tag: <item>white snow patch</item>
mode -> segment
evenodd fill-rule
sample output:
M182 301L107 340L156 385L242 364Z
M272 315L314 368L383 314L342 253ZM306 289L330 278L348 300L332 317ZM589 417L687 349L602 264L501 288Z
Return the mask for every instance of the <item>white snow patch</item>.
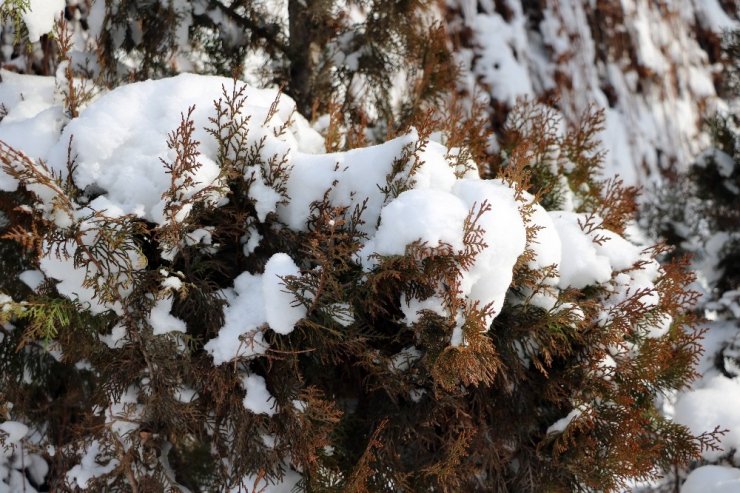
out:
M243 402L244 407L256 414L265 414L272 417L276 411L270 402L275 400L266 388L265 379L261 376L252 374L247 376L242 379L242 386L246 392Z
M284 253L277 253L272 256L266 264L262 287L265 304L265 313L267 322L271 329L279 334L286 335L293 331L296 323L306 315L306 307L297 303L294 294L288 291L282 278L289 276L300 277L300 270L289 256Z
M740 382L721 375L717 375L704 382L703 388L692 390L680 396L675 405L675 421L687 426L694 435L712 431L716 425L724 429L729 429L728 433L719 437L721 447L725 450L705 450L702 454L703 458L709 461L715 461L727 451L735 449L735 460L740 458L740 424L740 415L736 412L740 407Z
M1 431L8 435L5 438L5 443L14 444L19 442L28 434L29 430L28 426L22 423L15 421L5 421L0 424L0 431Z
M185 322L171 315L170 312L174 301L172 297L165 297L167 298L157 300L148 317L148 322L152 327L154 335L162 335L171 332L186 332L186 326Z
M267 320L265 314L265 304L263 294L262 276L244 272L234 280L234 289L223 291L227 303L224 309L224 324L216 338L211 339L204 347L214 357L214 364L219 365L240 357L248 357L258 354L262 354L267 350L267 345L264 341L263 334L259 329Z
M32 43L39 41L41 36L52 31L56 21L62 14L65 8L66 0L30 0L29 9L21 16L28 30L28 40Z
M71 468L66 474L66 479L69 483L73 484L82 489L87 489L89 481L109 473L113 471L118 466L119 462L117 459L108 459L104 465L97 461L102 453L102 446L98 440L94 440L85 451L80 463Z
M19 275L19 279L23 282L30 288L35 291L40 285L44 280L44 276L42 272L38 270L26 270Z
M736 468L716 465L704 465L690 472L681 488L681 493L737 493L740 489L740 470Z

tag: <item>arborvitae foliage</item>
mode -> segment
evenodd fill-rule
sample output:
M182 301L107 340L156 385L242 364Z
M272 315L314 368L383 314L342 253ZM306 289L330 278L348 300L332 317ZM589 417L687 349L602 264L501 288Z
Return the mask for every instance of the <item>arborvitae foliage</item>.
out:
M163 194L163 219L158 225L131 214L112 216L83 206L101 192L76 186L74 157L70 154L66 173L59 174L6 146L2 150L3 171L20 182L18 192L3 197L12 224L6 236L26 249L29 265L65 259L85 274L81 286L94 294L85 304L62 295L52 280L3 300L2 391L8 417L39 429L39 439L26 445L50 464L44 483L53 490L76 489L74 464L98 464L86 487L102 491L227 490L258 491L290 469L301 472L299 488L311 491L526 491L619 490L629 478L647 479L676 463L684 463L715 443L713 435L697 437L658 414L653 402L658 394L685 386L693 376L699 336L687 311L696 296L685 288L691 278L681 263L663 265L649 288L629 287L661 249L648 250L635 264L583 289L559 289L546 282L555 266L533 270L538 229L530 190L557 202L533 150L545 146L575 162L560 190L578 183L578 210L585 214L580 229L598 244L609 243L611 232L623 232L632 196L616 184L600 186L594 176L599 154L593 154L598 115L588 117L590 124L554 141L536 125L513 126L507 141L512 142L499 174L512 191L527 229L528 246L515 266L512 284L500 314L463 296L462 276L487 247L482 218L500 213L484 202L471 209L462 226L463 248L414 242L399 255L373 255L370 267L358 257L369 233L367 199L350 208L337 206L331 198L336 182L312 205L304 231L289 229L274 212L261 213L259 186L272 189L280 202L289 203L290 156L266 152L269 139L251 140L246 94L234 86L215 102L208 134L215 144L219 178L196 192L193 178L202 164L191 108L166 140L175 158L151 165L165 167L172 184ZM206 346L224 326L224 308L235 301L224 293L242 273L260 274L279 251L296 260L300 273L282 278L303 316L285 333L263 327L243 335L241 345L260 349L216 366ZM411 190L432 130L445 126L429 118L419 140L405 146L392 164L381 194L387 204ZM257 412L243 399L246 379L267 386L272 411ZM436 297L441 307L422 311L414 322L403 316L404 303ZM154 312L163 305L184 327L162 334ZM531 121L543 121L547 116L524 104L521 111ZM550 309L534 301L538 295L552 297ZM648 334L666 320L670 325L657 337ZM276 101L265 116L265 126L279 110ZM262 237L255 249L246 248L251 235ZM290 131L287 123L272 130L278 136ZM456 155L469 151L450 153L449 166L458 166Z
M288 2L288 21L259 2L204 2L197 8L185 3L129 0L98 5L103 22L90 75L102 86L166 75L185 69L243 75L245 55L265 54L267 78L296 99L298 112L315 117L328 151L342 151L393 136L391 156L371 163L387 172L366 194L343 189L342 174L379 148L315 157L331 161L326 182L308 200L297 227L285 210L307 190L290 182L297 172L295 148L288 144L309 123L281 114L281 102L251 101L243 85L226 83L203 123L184 96L179 121L162 140L169 153L147 165L168 174L157 217L149 210L118 211L107 197L116 191L83 181L73 141L66 142L66 166L55 167L3 144L0 151L4 179L18 181L18 189L0 193L0 203L9 223L1 246L18 253L8 260L0 304L0 410L3 420L25 422L34 433L12 445L0 466L53 491L259 491L287 476L300 478L297 489L317 492L619 490L631 479L647 479L716 445L716 434L694 436L656 411L655 398L689 384L700 348L690 308L697 295L687 288L692 279L682 259L658 267L661 246L640 251L629 243L628 262L579 287L557 283L558 264L538 265L547 210L560 210L588 251L620 244L634 208L635 191L597 178L601 157L596 136L602 122L599 112L586 113L579 128L560 130L551 112L528 102L519 103L500 139L503 152L492 156L482 112L453 99L454 72L441 28L427 18L423 2L349 2L362 13L355 20L332 2ZM438 165L461 183L479 171L505 199L497 205L477 200L459 220L459 242L412 239L399 251L364 251L380 227L394 220L380 211L422 189L423 166ZM511 226L523 226L522 246L510 264L481 281L495 284L514 271L498 298L484 304L470 295L469 277L479 259L512 239L486 236L487 219L506 217L505 205L515 204ZM84 114L73 76L85 73L77 63L59 77L68 125ZM216 354L212 345L228 327L239 332L226 356ZM43 277L35 289L12 282L22 270ZM61 30L60 61L77 61ZM283 315L256 315L274 308L297 316L286 328ZM276 291L264 287L269 271L282 282ZM213 163L217 171L206 183L196 177ZM270 271L288 258L288 273ZM404 91L393 93L393 83L403 76ZM46 475L27 464L48 463ZM282 306L265 295L289 297ZM506 255L485 257L493 264ZM428 221L438 226L447 216Z

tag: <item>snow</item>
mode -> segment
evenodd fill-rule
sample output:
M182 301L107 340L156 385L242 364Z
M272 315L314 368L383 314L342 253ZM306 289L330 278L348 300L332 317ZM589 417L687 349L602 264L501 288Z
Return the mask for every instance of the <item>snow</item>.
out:
M526 246L526 230L513 189L499 180L485 180L465 178L457 181L452 191L472 210L476 206L480 207L485 201L492 209L480 217L479 226L484 229L483 242L488 246L476 256L473 266L462 276L462 290L464 295L473 302L479 302L481 308L490 304L495 317L499 314L504 303L506 293L512 280L514 265ZM488 317L487 326L494 318Z
M529 296L529 303L549 311L554 308L557 302L556 289L560 280L559 268L562 262L563 254L563 245L552 217L542 206L535 202L533 197L526 193L525 200L532 203L532 212L529 226L537 228L534 237L528 246L534 253L534 257L528 264L529 268L536 271L547 272L547 276L542 282L544 288L532 293L527 290L525 294ZM554 266L555 270L550 269Z
M173 303L173 297L166 298L157 300L148 317L148 321L152 328L154 335L162 335L171 332L186 332L186 326L184 322L170 314Z
M32 118L53 105L54 101L55 81L54 77L45 77L20 74L2 69L0 75L1 82L0 87L0 102L8 112L3 119L3 123L17 122Z
M293 331L296 323L306 315L306 307L296 303L294 293L288 292L283 279L287 276L300 277L300 270L289 256L283 253L277 253L270 258L265 267L262 286L265 309L266 320L271 329L279 334L286 335Z
M437 247L443 244L460 251L463 247L463 223L469 212L464 202L453 194L432 190L413 190L404 192L382 209L380 225L374 238L365 246L362 256L366 257L373 252L382 255L403 255L408 244L418 241L430 247Z
M740 491L740 470L730 467L714 465L706 465L693 470L687 477L681 489L681 493L735 493Z
M3 437L5 444L14 444L19 442L29 433L29 427L22 423L14 421L5 421L0 424L0 431L4 432L7 436Z
M71 468L66 474L66 478L68 482L82 489L87 489L89 482L95 478L102 476L111 472L119 465L118 459L110 459L104 465L97 462L98 457L101 452L102 445L98 440L94 440L86 449L80 463Z
M61 16L66 4L65 0L30 0L28 11L23 14L22 18L28 30L28 40L32 43L39 41L41 36L52 31L57 19Z
M182 114L191 105L196 105L192 117L195 124L194 140L200 141L198 162L202 165L192 176L197 184L188 192L193 193L213 183L220 171L214 160L216 156L216 142L204 129L209 126L208 117L213 113L213 102L222 96L222 87L230 94L234 81L221 77L183 74L176 77L121 86L93 102L80 115L66 126L57 144L50 150L49 161L54 169L64 172L66 166L67 146L72 135L72 151L77 157L75 179L80 188L99 187L105 191L107 199L118 206L125 213L130 213L158 223L164 223L162 194L170 188L170 177L159 159L172 162L175 152L167 148L167 135L178 127ZM237 82L237 90L245 88L246 104L242 113L252 115L248 136L250 144L266 137L266 148L292 152L301 146L289 131L285 134L286 142L271 133L292 117L299 121L301 117L293 116L294 104L286 97L281 98L276 115L262 128L271 104L277 97L277 90L256 89ZM268 210L271 197L264 206ZM107 128L102 135L98 128Z
M265 477L251 476L246 477L241 481L241 485L246 485L246 490L241 486L234 488L230 493L245 493L245 491L267 493L291 493L296 490L296 487L302 479L300 474L293 470L287 469L282 480L278 481L269 481Z
M350 211L367 200L367 208L363 216L365 224L361 229L365 232L371 232L375 228L383 203L383 195L378 193L378 188L386 185L386 177L390 172L394 160L402 155L404 148L415 141L415 136L411 134L388 141L383 144L341 153L317 155L299 155L295 157L287 185L291 201L278 207L281 220L294 230L306 230L306 222L310 215L312 203L321 200L325 191L331 189L329 197L335 207L348 207Z
M722 8L718 0L695 0L694 3L697 9L699 18L703 26L717 33L728 31L736 30L740 27L740 22L731 18Z
M431 296L423 300L419 300L415 298L407 298L405 294L401 297L401 309L405 317L404 322L410 325L414 324L420 320L422 311L429 311L443 317L447 315L444 308L444 300L438 296Z
M179 277L173 276L168 276L160 283L163 288L174 290L172 291L178 291L182 289L182 281ZM166 275L166 270L165 273Z
M390 366L391 369L396 372L402 372L406 371L417 361L421 358L422 352L412 345L402 350L391 357Z
M715 426L719 426L723 429L729 429L728 433L718 438L724 451L707 450L702 453L703 458L710 461L719 459L726 451L734 450L735 461L740 459L740 416L737 412L740 407L740 383L735 379L728 378L723 375L715 375L702 383L701 387L687 392L680 396L675 405L675 421L685 425L696 435L713 430Z
M56 143L64 121L63 111L60 106L55 106L55 79L51 77L43 77L18 74L5 70L0 70L0 104L7 111L7 115L0 122L0 141L20 150L33 159L45 158L50 148ZM0 170L0 190L13 191L16 185L4 172Z
M585 410L585 406L578 406L569 412L565 417L561 418L547 428L546 434L557 433L562 433L568 426L572 421L582 415Z
M274 405L269 402L275 400L267 389L265 379L261 376L252 374L242 378L242 385L246 392L243 402L244 407L256 414L265 414L272 417L276 412Z
M213 356L215 365L223 364L238 357L246 357L264 353L267 347L259 327L266 323L265 308L262 285L262 276L244 272L234 280L234 289L223 292L227 302L224 311L224 324L217 337L211 340L205 345L205 349Z
M615 2L616 16L600 16L596 1L565 0L539 3L537 7L523 7L527 2L476 2L458 0L447 2L463 13L450 27L453 35L460 35L464 46L456 48L455 56L462 69L461 85L468 94L480 94L491 99L491 113L510 107L519 95L546 101L555 93L558 100L557 106L569 125L578 126L589 104L605 110L605 127L601 137L607 152L603 176L621 175L627 185L638 185L658 178L661 167L671 166L684 169L708 141L701 122L704 112L711 113L720 103L711 77L718 70L697 38L697 23L706 30L718 33L735 30L740 23L730 7L723 9L721 0L679 0L668 2L629 0ZM543 15L540 20L530 14L535 11Z
M568 287L572 287L580 289L592 284L607 282L611 277L612 270L608 257L599 254L592 238L583 231L579 223L585 220L584 215L563 211L555 211L550 214L561 241L562 260L559 266L560 277L559 286L564 289Z
M244 177L253 181L249 191L261 223L273 212L288 228L305 232L313 203L322 199L326 191L330 204L349 213L364 206L360 230L368 236L357 259L367 272L375 268L379 256L403 255L410 244L418 241L429 247L447 247L450 254L463 252L465 219L485 204L491 208L479 218L484 246L468 269L460 274L461 295L467 303L492 308L485 326L501 311L517 260L526 248L526 228L520 210L534 199L526 194L518 200L512 187L499 180L482 180L473 171L459 179L447 157L453 153L439 142L420 142L415 131L380 145L332 154L317 154L320 138L300 116L294 115L294 104L289 98L281 97L276 114L267 121L269 105L278 96L275 91L254 89L237 82L236 89L243 89L248 98L238 118L249 117L248 142L263 140L262 157L265 162L276 155L287 160L286 198L266 184L264 168L248 165ZM76 160L75 178L77 185L102 193L87 208L81 208L73 218L57 216L57 221L76 221L89 209L115 217L130 214L161 224L172 219L164 217L164 195L172 183L161 160L172 162L175 156L166 143L168 134L179 125L181 112L192 104L200 167L193 173L194 186L183 192L186 197L218 181L217 142L205 130L215 101L234 83L224 78L184 74L177 77L122 86L98 98L69 123L47 155L52 168L63 175L66 171L67 148L70 136ZM607 239L603 245L596 245L593 234L585 234L577 222L585 218L569 211L547 213L539 204L532 204L532 225L539 229L529 247L535 252L530 268L557 267L544 282L550 292L533 294L531 302L548 310L555 307L557 290L609 281L613 272L629 268L639 255L635 246L618 236L599 230ZM263 324L285 336L307 312L286 289L281 277L300 276L300 269L287 254L278 252L268 262L263 272L246 272L235 280L233 290L225 290L224 326L205 348L219 365L238 357L253 357L264 353ZM117 303L102 303L83 281L92 273L74 265L71 259L49 254L42 259L41 269L47 277L58 280L59 292L86 305L94 313L120 309ZM445 313L439 306L443 285L435 295L423 300L401 299L406 323L414 324L423 309L457 320L452 344L463 344L461 313ZM172 299L164 297L154 305L149 320L156 334L186 330L183 322L171 316ZM185 243L217 251L207 227L190 232ZM250 255L262 237L251 224L244 242L244 253ZM163 291L179 291L182 280L164 271ZM114 347L122 338L120 331L103 339ZM12 84L5 97L20 101ZM191 208L185 207L175 220L184 221ZM284 122L290 122L287 132L274 136ZM160 252L166 260L175 255L177 250ZM404 164L393 172L394 162ZM397 197L391 190L402 187Z
M99 335L100 341L107 345L110 349L118 348L122 347L124 338L126 336L127 332L124 326L120 324L114 326L109 335Z
M518 96L530 96L534 94L533 87L526 64L522 64L518 59L526 53L526 38L523 38L524 31L522 25L525 20L520 18L511 23L507 23L501 16L495 13L487 15L477 15L471 23L476 36L486 40L479 53L478 68L484 82L490 89L492 95L497 99L505 102L513 106Z
M38 270L26 270L19 275L19 279L23 282L30 288L35 291L40 285L44 280L44 276L42 272Z
M343 327L347 327L354 323L355 319L351 305L347 303L336 303L329 306L329 310L332 315L333 320Z
M190 403L199 398L199 396L197 392L191 388L187 387L181 387L176 390L174 397L177 401L184 403Z
M118 440L126 447L130 447L130 442L125 440L126 435L137 430L141 421L141 415L143 407L138 401L139 388L134 385L130 385L121 395L117 400L112 400L104 412L106 420L106 424L115 435Z
M40 267L46 276L59 281L56 286L57 291L68 298L77 300L94 314L99 314L104 312L113 307L105 303L98 301L92 288L84 286L86 271L85 267L75 267L73 260L63 256L57 256L47 244L43 250L48 253L42 257L40 263ZM75 252L75 245L70 241L64 246L71 252Z

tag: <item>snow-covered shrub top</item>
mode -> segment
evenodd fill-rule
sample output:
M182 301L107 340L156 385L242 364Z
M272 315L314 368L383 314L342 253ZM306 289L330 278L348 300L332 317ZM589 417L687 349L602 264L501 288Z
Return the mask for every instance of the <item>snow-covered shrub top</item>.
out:
M477 225L482 228L481 247L472 264L460 274L460 295L468 302L491 307L486 326L501 311L516 261L526 248L526 227L520 210L534 199L526 194L518 199L514 186L499 180L482 180L475 171L453 168L448 149L435 142L420 142L415 131L381 145L332 154L321 154L322 138L295 112L293 102L271 90L258 90L224 78L184 74L170 79L142 82L121 87L99 98L66 125L54 144L47 146L30 133L16 134L16 126L46 128L47 112L60 120L61 110L53 102L52 80L34 78L26 98L20 99L14 82L28 77L4 73L10 82L0 95L10 111L0 125L0 138L33 157L47 161L51 172L64 177L71 155L75 185L86 192L69 212L55 207L55 193L40 186L35 190L46 203L46 211L63 229L96 213L115 218L130 214L158 225L186 219L190 208L183 206L173 218L165 215L172 176L163 164L177 159L176 150L168 146L167 135L179 126L183 111L190 105L199 166L191 173L185 195L191 197L207 189L216 203L226 203L230 198L220 193L219 144L208 129L213 127L214 102L240 90L247 99L236 117L243 120L247 145L258 150L265 164L277 156L287 162L288 175L282 195L264 181L269 170L246 167L245 178L254 180L249 190L260 221L274 213L285 226L297 231L306 231L312 203L319 202L327 191L331 205L351 211L363 208L361 230L367 237L356 261L371 270L381 256L403 255L411 243L461 252L466 248L466 221L482 210ZM547 212L536 204L530 222L537 230L531 245L535 255L529 266L535 269L553 265L559 268L545 282L563 289L609 282L615 271L626 271L642 258L640 249L616 234L598 227L599 218L566 211ZM300 276L300 268L285 254L277 254L268 263L265 274L246 273L235 282L234 291L227 292L226 324L218 338L206 345L218 364L238 356L264 352L258 341L248 350L237 338L267 323L278 333L288 334L303 312L291 306L292 297L281 292L282 275ZM75 267L73 259L47 253L40 265L47 277L56 279L58 291L89 306L94 313L121 308L96 298L93 287L85 284L85 268ZM149 320L158 334L185 328L167 313L172 302L165 299L157 303ZM617 276L615 285L651 291L658 269ZM404 299L408 322L417 320L417 311L443 304L440 298ZM2 171L0 181L3 190L13 191L18 182ZM553 308L556 297L537 297L534 301L546 309ZM208 232L203 230L192 241L210 243ZM393 166L402 158L409 158L405 169L394 171ZM402 183L407 189L393 197L392 186ZM133 267L144 268L145 259L132 258ZM451 341L456 345L463 342L458 331ZM174 251L162 251L164 259L172 258ZM259 240L255 237L248 248L255 250ZM27 109L34 99L37 112Z
M51 81L35 79L27 98L19 101L10 83L3 100L13 109L0 125L0 138L11 136L11 145L47 162L52 173L66 175L69 155L74 161L73 174L75 185L86 192L70 215L55 205L55 192L39 187L37 191L57 225L64 228L95 213L114 218L132 215L161 226L173 219L165 215L172 175L163 164L177 159L176 150L168 146L168 134L179 125L185 107L195 106L189 117L194 125L193 139L198 142L197 168L191 173L185 194L191 197L208 188L214 202L226 203L230 198L219 194L219 144L208 129L213 127L214 102L240 90L246 99L235 118L244 120L243 132L247 146L258 150L265 164L276 157L285 161L288 175L282 195L265 181L269 170L246 167L245 179L254 179L249 189L260 221L272 214L294 231L306 231L313 203L320 201L327 191L331 205L351 211L363 208L361 230L367 237L356 261L371 270L381 256L403 255L413 242L460 253L466 249L466 223L481 211L477 224L483 231L473 263L461 272L460 295L468 302L491 308L486 325L501 311L517 260L525 251L527 226L537 227L532 247L536 254L529 265L535 269L556 265L561 275L554 271L547 282L562 289L609 282L615 271L626 271L642 258L640 249L617 235L598 227L599 218L566 211L546 211L536 204L529 224L525 223L521 210L534 199L526 194L518 198L513 184L479 178L475 169L454 169L448 148L436 142L421 142L415 132L377 146L330 154L321 154L322 138L295 112L293 102L271 90L258 90L224 78L184 74L174 78L137 83L117 88L96 101L66 125L55 143L47 148L28 136L25 140L10 132L19 122L30 127L55 109L49 89ZM304 312L292 306L293 296L282 293L282 276L300 276L300 267L283 252L269 260L264 273L245 273L227 294L226 323L220 335L206 346L219 364L240 355L264 352L258 343L248 350L237 338L267 323L276 332L287 335ZM95 297L93 286L85 285L85 268L75 267L73 257L64 258L49 250L40 267L64 295L78 299L97 313L117 307ZM185 328L167 313L172 301L159 300L149 320L157 334ZM650 291L659 272L655 269L617 276L615 285ZM426 299L405 299L408 322L416 319L418 310L430 308L433 303ZM14 191L18 182L2 171L0 182L3 190ZM538 301L546 310L554 307L556 296ZM182 207L173 220L185 221L190 208ZM39 101L36 112L25 109L29 99ZM206 230L192 240L211 243ZM407 157L406 169L393 170L397 162ZM132 258L133 266L144 269L144 259ZM451 343L462 344L461 333L456 332ZM174 251L162 251L164 259L171 259ZM394 197L393 186L406 188ZM256 237L249 248L256 249Z
M54 81L3 74L9 82L0 91L8 115L0 122L0 191L33 197L19 210L40 225L36 235L13 229L9 235L37 254L36 267L20 277L40 296L48 296L104 324L91 332L98 350L124 355L134 345L145 358L140 368L90 412L106 423L105 434L84 443L65 479L83 489L118 469L120 459L94 460L111 440L132 455L139 425L160 411L156 400L166 393L172 407L199 401L203 393L221 407L236 391L238 410L222 407L226 440L247 416L268 449L277 446L261 426L273 419L317 437L302 416L320 413L315 423L335 423L333 402L319 410L299 371L278 377L259 367L299 355L320 351L321 369L361 365L373 376L406 383L396 394L417 404L429 390L448 392L466 406L465 389L490 384L505 365L544 373L556 356L573 363L591 386L552 394L556 404L539 418L543 443L603 413L600 423L610 427L617 412L635 413L631 384L652 378L672 362L665 356L643 366L643 347L675 351L666 335L674 325L672 316L685 304L683 291L646 250L606 227L609 205L598 209L603 218L587 209L546 211L511 173L496 179L482 179L474 162L461 163L459 152L412 130L380 145L324 154L322 136L297 112L291 99L224 78L186 74L167 79L130 84L101 95L69 121ZM32 304L4 297L1 304L7 313L25 317ZM332 347L346 335L349 360L336 360ZM678 385L691 374L686 366L661 385ZM154 385L154 381L190 370L186 359L200 370ZM684 357L690 359L693 346L679 338ZM240 478L256 472L230 463ZM276 380L285 381L290 390L276 391ZM513 330L497 335L497 323ZM353 396L342 411L353 413ZM424 379L416 380L418 367L425 368ZM257 449L246 440L242 452ZM150 350L160 361L145 360Z

